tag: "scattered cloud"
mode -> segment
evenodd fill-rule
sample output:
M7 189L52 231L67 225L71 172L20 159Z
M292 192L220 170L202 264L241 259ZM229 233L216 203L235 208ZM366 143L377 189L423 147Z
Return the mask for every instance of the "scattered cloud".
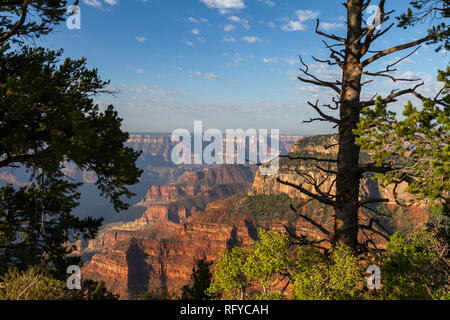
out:
M256 36L246 36L242 38L242 40L248 43L253 43L260 42L264 41L262 39Z
M297 10L296 13L296 15L298 19L300 22L304 22L310 20L315 19L319 16L319 12L318 11L308 10Z
M271 68L269 71L273 73L281 74L283 73L281 69L277 68Z
M302 31L306 30L306 26L302 23L299 21L290 21L286 24L282 25L281 29L284 31L292 32L293 31Z
M137 74L141 74L145 73L145 70L144 69L138 69L135 71Z
M199 71L193 71L189 70L190 75L191 77L195 77L200 78L204 80L219 80L220 78L221 77L215 74L209 73L203 73Z
M271 7L275 7L276 5L277 4L273 1L269 0L258 0L258 2L263 3L268 6Z
M235 37L230 36L226 36L223 38L223 42L235 43L237 41L233 38Z
M321 22L320 25L320 29L324 30L325 31L330 31L335 30L341 28L345 26L345 24L341 22L339 23L334 23L336 22L331 23L327 22Z
M193 47L195 46L193 42L186 40L181 40L181 43L185 44L185 45Z
M305 23L306 21L315 19L319 16L319 12L318 11L308 10L298 10L295 12L296 16L296 20L289 20L286 24L282 25L282 30L290 32L295 31L303 31L307 29L307 27Z
M188 94L183 91L168 89L161 88L153 86L142 85L134 87L129 87L126 83L121 83L117 89L117 93L119 97L119 105L126 107L134 108L138 107L145 108L153 108L160 105L163 111L163 106L167 103L173 102L176 97L182 96L186 96ZM125 95L125 97L121 98L122 95Z
M293 58L295 57L291 57L289 58L283 59L284 62L290 65L294 65L298 63L298 59Z
M146 37L140 36L136 36L136 38L135 36L136 40L142 43L146 41Z
M224 14L229 12L232 10L240 10L245 8L245 3L241 0L199 0L203 3L209 8L211 8L218 9L221 14Z
M102 5L100 1L98 0L84 0L84 3L87 5L91 6L95 8L101 9L102 7Z
M223 56L224 56L230 59L230 60L226 65L231 67L232 66L236 66L238 65L246 59L244 58L248 58L249 59L253 57L251 56L244 56L237 52L232 55L228 53L224 53Z
M210 27L211 25L208 20L204 18L200 18L188 17L187 20L192 23L197 24L199 24L204 23L209 25Z
M275 28L275 23L272 21L266 21L262 19L257 22L263 25L265 25L271 28Z
M274 58L264 58L261 60L265 63L278 63L278 59L276 57Z
M198 29L196 28L191 30L192 34L197 35L200 33Z
M84 0L84 2L85 4L93 7L98 9L102 9L102 2L99 0ZM114 6L119 4L119 1L117 0L105 0L103 1L109 5Z
M233 25L229 24L225 26L224 27L224 31L227 32L234 30L236 27Z
M240 18L234 15L227 18L230 22L231 21L241 24L245 29L249 30L250 28L250 26L248 20Z

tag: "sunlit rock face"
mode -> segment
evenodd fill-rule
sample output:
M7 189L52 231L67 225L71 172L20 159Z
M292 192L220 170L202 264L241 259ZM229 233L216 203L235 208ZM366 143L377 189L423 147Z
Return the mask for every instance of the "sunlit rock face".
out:
M306 235L310 238L318 240L323 238L323 234L304 220L298 218L289 208L289 199L301 199L305 197L297 190L277 182L277 178L296 183L304 183L304 178L298 175L296 170L303 170L316 179L320 179L320 173L314 162L300 162L283 158L277 175L271 176L262 175L260 170L254 167L232 165L186 171L171 183L150 186L137 205L145 208L143 214L135 220L125 223L112 224L107 227L82 250L82 255L92 257L83 270L83 276L97 280L103 280L109 289L120 294L123 299L129 298L129 292L142 292L155 285L171 290L178 290L189 281L196 259L216 260L220 252L235 246L248 246L256 239L258 227L274 229L283 232L287 229L299 235ZM319 157L335 157L337 152L335 136L321 136L302 139L291 145L290 154ZM330 230L333 229L333 210L316 202L312 202L301 208L301 213L310 217ZM382 188L368 178L362 181L361 197L389 197L389 191ZM403 215L399 223L416 227L422 225L427 217L423 209L417 207L414 212L410 212L410 217ZM332 182L326 181L322 187L335 191ZM395 204L389 203L388 210L395 210Z

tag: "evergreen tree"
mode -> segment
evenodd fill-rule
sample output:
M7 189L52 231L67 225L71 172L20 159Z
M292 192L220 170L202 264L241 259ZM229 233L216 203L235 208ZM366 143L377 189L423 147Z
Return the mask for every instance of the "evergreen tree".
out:
M191 283L182 287L182 293L181 298L184 300L209 300L210 298L206 291L211 285L212 276L211 267L213 263L208 261L201 259L197 261L196 265L193 270L191 277Z
M82 171L92 171L96 176L96 185L102 195L110 199L116 210L129 208L125 200L134 194L128 190L128 186L137 183L142 172L135 163L140 153L125 145L129 134L121 130L121 120L111 104L103 111L93 102L96 95L107 91L108 83L100 79L96 69L88 70L85 59L75 60L68 58L61 62L62 51L46 50L40 47L32 48L23 45L16 49L11 49L9 42L44 35L51 31L54 25L63 19L65 1L4 1L0 5L0 102L0 169L7 170L14 168L27 169L30 182L19 188L9 184L0 188L0 275L13 265L23 271L32 265L43 265L61 279L66 277L66 267L82 263L79 257L70 256L75 239L93 239L101 223L101 219L80 219L70 214L77 205L80 195L77 189L81 184L65 177L65 167L73 166ZM39 19L29 20L30 12L39 13Z

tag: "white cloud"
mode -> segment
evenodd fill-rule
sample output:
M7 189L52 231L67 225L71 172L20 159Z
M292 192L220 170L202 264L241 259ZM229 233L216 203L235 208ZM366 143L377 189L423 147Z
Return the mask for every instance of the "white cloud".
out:
M343 23L335 23L321 22L320 25L320 29L324 30L325 31L329 31L338 29L343 27L346 25Z
M312 73L318 77L318 78L326 80L333 81L340 79L342 76L342 70L339 68L335 67L331 67L326 64L322 63L315 63L310 65L311 74Z
M269 0L258 0L258 2L263 3L270 7L275 7L276 5L277 4L273 1Z
M309 20L315 19L319 16L319 12L318 11L308 10L298 10L295 12L296 16L296 20L289 20L288 23L283 25L282 28L283 31L290 31L288 32L297 31L303 31L307 29L306 25L303 23Z
M254 36L246 36L242 38L244 42L251 43L262 42L262 39L258 37Z
M297 10L296 13L297 18L300 22L304 22L310 20L315 19L319 16L319 12L311 10Z
M230 36L226 36L223 38L223 42L227 42L234 43L237 41L233 38L235 37Z
M102 3L98 0L84 0L84 3L87 5L91 6L95 8L102 9ZM119 1L117 0L104 0L104 2L112 6L117 5L118 5Z
M323 80L330 81L335 81L341 79L342 75L342 70L336 67L331 67L326 64L320 63L313 63L309 65L309 72L318 78ZM297 81L299 76L305 77L304 74L299 71L290 70L286 72L291 80ZM323 87L318 87L321 88L323 91Z
M284 62L290 65L294 65L298 63L298 59L293 58L295 57L291 57L289 58L283 59Z
M294 89L296 93L305 93L315 95L323 91L319 86L304 86L300 87L297 87Z
M194 28L196 29L193 29L191 30L192 34L197 35L200 33L198 29Z
M224 31L227 32L231 31L235 29L235 26L230 24L229 24L224 27Z
M276 57L274 58L264 58L261 60L265 63L278 63L278 59Z
M227 53L224 53L223 56L227 57L231 60L227 63L225 64L228 66L236 66L238 65L245 60L244 58L250 59L253 56L243 56L237 52L233 54L235 55L231 55Z
M302 23L298 21L290 21L286 24L282 25L282 30L285 31L291 32L294 31L302 31L306 30L306 26Z
M236 22L240 22L241 20L239 17L235 16L231 16L227 18L228 20Z
M216 80L220 79L220 77L214 74L203 74L202 77L204 80Z
M146 41L146 37L140 36L136 36L136 38L135 36L136 40L142 43Z
M199 0L203 3L208 7L218 9L221 14L227 13L231 10L237 10L244 9L245 5L243 1L241 0Z
M100 1L98 0L84 0L84 2L85 4L99 9L102 8L102 5Z
M202 43L206 43L206 39L202 37L198 37L197 40L198 42Z
M188 17L187 20L191 22L196 24L203 23L208 23L209 21L207 19L203 18L199 18L199 19L192 17Z
M192 77L196 77L200 78L204 80L219 80L220 78L221 77L215 74L209 73L203 73L199 71L193 71L189 70L190 76Z
M137 69L136 72L138 74L142 74L146 71L143 69Z
M193 42L186 40L182 40L181 43L182 43L189 46L194 47L195 46Z
M246 29L250 29L250 24L249 26L248 20L239 18L239 17L233 15L233 16L228 17L227 19L234 22L239 23Z

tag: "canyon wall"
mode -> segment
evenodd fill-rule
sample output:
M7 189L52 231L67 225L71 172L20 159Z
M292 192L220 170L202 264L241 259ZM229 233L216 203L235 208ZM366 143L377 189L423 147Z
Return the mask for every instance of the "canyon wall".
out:
M145 207L145 211L142 216L130 222L111 225L104 229L97 238L89 243L82 253L92 258L83 269L83 276L97 280L103 280L109 289L120 294L122 299L130 298L129 292L136 293L145 291L151 287L158 286L164 289L177 291L190 280L192 269L197 259L216 260L220 252L235 246L249 246L257 237L257 229L261 227L273 229L285 232L286 228L293 233L317 240L323 239L323 235L310 224L296 215L289 207L291 202L299 203L306 197L295 189L277 182L277 178L296 183L304 183L305 178L297 174L296 169L307 172L313 179L321 179L321 174L313 161L300 161L287 158L282 158L277 176L266 176L254 167L238 166L221 166L183 173L176 181L165 185L151 186L137 205ZM290 156L335 157L336 151L334 136L309 137L299 141L290 150ZM329 230L333 228L333 210L316 202L311 202L301 208L301 212L321 224ZM389 190L384 190L368 178L362 184L361 192L363 197L378 197L389 196ZM411 214L411 219L404 215L397 217L400 224L418 226L426 222L426 213L420 208ZM323 183L322 187L333 191L331 180ZM391 202L386 208L393 211L398 210ZM382 241L379 237L374 241Z

